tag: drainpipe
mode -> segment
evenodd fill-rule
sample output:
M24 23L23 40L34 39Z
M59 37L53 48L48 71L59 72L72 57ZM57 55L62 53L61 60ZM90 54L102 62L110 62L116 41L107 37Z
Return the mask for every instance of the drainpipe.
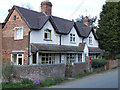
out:
M63 35L60 35L60 46L61 44L61 36Z
M61 45L61 39L62 41L61 37L62 35L60 33L60 47ZM61 62L61 52L60 54L60 64Z
M28 66L30 63L30 38L31 28L28 34Z
M82 40L82 44L84 40L84 39L83 37Z

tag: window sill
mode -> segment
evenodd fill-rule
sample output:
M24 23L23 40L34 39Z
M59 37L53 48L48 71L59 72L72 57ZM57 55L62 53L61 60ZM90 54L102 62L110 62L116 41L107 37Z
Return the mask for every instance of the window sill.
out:
M22 40L24 39L14 39L14 41L17 41Z
M51 41L53 40L45 39L43 40L47 41Z
M90 44L88 45L92 45L94 44Z
M76 42L69 42L72 44L76 44Z

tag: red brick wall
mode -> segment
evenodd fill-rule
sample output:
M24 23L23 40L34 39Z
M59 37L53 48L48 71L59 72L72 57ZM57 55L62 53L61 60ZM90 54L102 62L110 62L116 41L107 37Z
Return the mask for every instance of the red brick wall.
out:
M119 66L120 62L120 60L108 60L107 63L106 67L107 65L107 69L111 69L115 67Z
M11 59L11 54L10 56L11 51L16 50L21 50L25 51L24 58L24 64L28 64L28 39L29 39L28 35L30 30L26 23L24 21L21 17L16 10L14 10L9 19L5 25L3 29L3 43L2 41L3 45L3 63L6 62L6 63L10 61ZM23 26L23 40L14 40L14 30L12 30L16 27L20 27ZM13 17L15 14L17 19L15 20L13 20Z
M0 65L2 62L2 25L0 23Z

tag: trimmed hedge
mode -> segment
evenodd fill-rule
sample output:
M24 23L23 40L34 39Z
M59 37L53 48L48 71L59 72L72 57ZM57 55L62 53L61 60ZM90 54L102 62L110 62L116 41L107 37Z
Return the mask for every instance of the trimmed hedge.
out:
M96 68L103 67L107 64L107 61L103 59L93 59L92 62L92 68Z
M115 56L115 59L120 59L120 54L119 54Z

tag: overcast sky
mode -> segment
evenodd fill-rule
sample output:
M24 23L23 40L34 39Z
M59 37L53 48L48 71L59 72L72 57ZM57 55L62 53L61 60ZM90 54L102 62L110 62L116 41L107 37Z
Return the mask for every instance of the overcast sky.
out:
M74 19L78 18L80 14L81 15L85 15L83 16L89 15L93 16L91 17L95 16L99 17L100 12L102 11L102 7L105 3L106 0L48 0L51 1L53 5L52 10L52 15L67 19L71 20ZM0 0L0 22L3 22L8 14L8 9L12 8L13 5L21 6L25 6L24 7L28 5L33 9L31 10L34 10L40 12L40 6L42 1L45 1L43 0Z

